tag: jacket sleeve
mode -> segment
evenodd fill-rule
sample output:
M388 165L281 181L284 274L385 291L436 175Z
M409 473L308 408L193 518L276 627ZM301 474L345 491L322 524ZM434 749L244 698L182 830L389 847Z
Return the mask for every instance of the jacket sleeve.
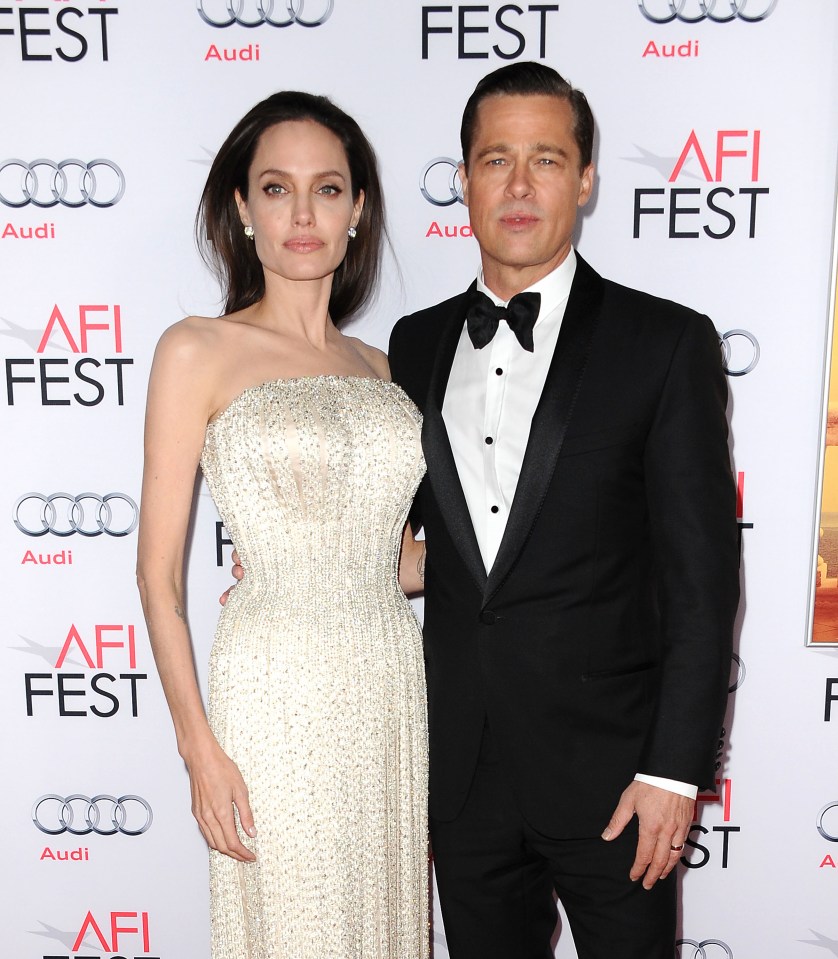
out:
M391 332L388 347L388 357L391 375L393 380L402 386L405 376L407 359L405 355L404 340L405 320L403 316L394 326Z
M708 318L691 316L675 346L646 446L644 464L662 634L660 685L657 708L637 771L706 787L713 786L715 748L726 708L734 624L739 594L739 539L736 518L736 495L730 467L726 413L727 389L716 332Z

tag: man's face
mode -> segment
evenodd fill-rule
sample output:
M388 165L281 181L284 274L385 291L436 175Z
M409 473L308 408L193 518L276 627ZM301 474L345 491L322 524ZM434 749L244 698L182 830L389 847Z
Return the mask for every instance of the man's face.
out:
M572 132L573 123L572 110L568 101L545 95L501 95L487 98L479 105L470 155L460 167L465 202L469 209L472 229L480 244L485 282L496 293L506 298L537 281L558 266L569 253L577 210L589 200L593 183L593 165L580 170L580 153Z

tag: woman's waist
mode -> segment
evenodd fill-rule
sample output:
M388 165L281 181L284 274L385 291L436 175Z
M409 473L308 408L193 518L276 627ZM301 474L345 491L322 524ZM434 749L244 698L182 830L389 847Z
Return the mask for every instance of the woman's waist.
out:
M379 592L387 594L399 592L397 563L360 564L355 568L331 569L328 564L309 563L297 565L277 566L270 569L249 563L243 558L244 577L233 587L244 595L272 600L282 599L289 602L305 598L328 594L338 597L359 592Z
M421 628L412 607L400 589L330 593L285 595L268 598L257 590L249 591L241 584L233 588L219 618L215 636L215 650L302 650L308 655L320 648L326 650L341 647L351 658L365 649L372 651L390 647L416 646L421 652Z
M222 613L234 610L238 616L246 614L250 617L284 619L297 617L319 611L320 615L335 615L356 616L366 611L383 613L388 609L401 610L410 607L398 583L395 573L385 577L366 578L362 575L333 579L320 575L304 581L297 577L263 577L246 570L244 579L231 588L228 601Z

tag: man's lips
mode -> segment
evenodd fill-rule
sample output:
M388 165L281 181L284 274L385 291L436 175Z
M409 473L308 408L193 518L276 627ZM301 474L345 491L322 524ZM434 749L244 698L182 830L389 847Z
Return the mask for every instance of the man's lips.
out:
M524 229L533 226L539 222L539 217L531 213L521 212L512 212L503 215L499 219L501 224L505 227L512 229Z
M324 246L323 242L314 237L306 236L301 236L292 238L284 242L283 246L293 252L302 253L307 253L316 251Z

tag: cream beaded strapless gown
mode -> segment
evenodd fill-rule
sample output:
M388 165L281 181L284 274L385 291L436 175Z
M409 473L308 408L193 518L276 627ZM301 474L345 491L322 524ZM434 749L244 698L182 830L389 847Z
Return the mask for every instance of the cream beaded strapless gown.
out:
M201 461L209 488L247 573L222 610L210 660L209 717L219 744L237 764L247 785L258 836L241 840L256 853L257 862L244 865L211 850L212 959L422 959L428 955L426 702L420 628L396 580L400 545L408 508L424 469L420 443L420 413L397 385L372 378L320 376L267 383L244 391L208 427Z

